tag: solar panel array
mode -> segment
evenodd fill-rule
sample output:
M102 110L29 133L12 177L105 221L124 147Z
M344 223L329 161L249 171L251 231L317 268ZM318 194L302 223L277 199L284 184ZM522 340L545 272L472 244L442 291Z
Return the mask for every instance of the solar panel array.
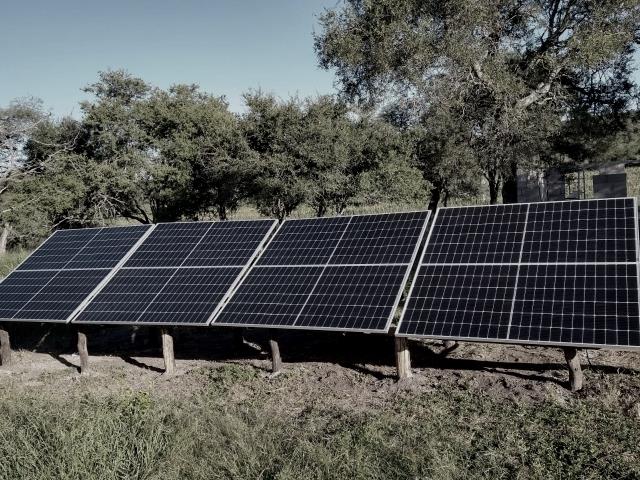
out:
M634 347L640 346L640 317L638 303L638 242L637 207L635 199L626 198L471 207L442 208L437 212L398 330L402 336L501 341L512 343Z
M143 225L126 227L66 230L57 231L25 260L18 268L0 283L0 320L7 321L66 322L85 300L136 245L151 228Z
M428 221L429 212L406 213L292 220L285 221L256 263L212 323L218 325L320 329L359 331L387 331Z
M124 264L73 320L74 323L104 323L169 325L183 324L206 325L221 302L253 259L277 223L273 220L177 223L158 224Z

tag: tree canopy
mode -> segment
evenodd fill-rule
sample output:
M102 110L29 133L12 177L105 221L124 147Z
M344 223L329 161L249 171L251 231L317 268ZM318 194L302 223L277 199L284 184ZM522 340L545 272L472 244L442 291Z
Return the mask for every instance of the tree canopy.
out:
M436 125L450 124L453 136L460 133L488 183L491 203L496 203L501 185L505 200L511 199L517 167L532 161L537 153L544 157L546 147L561 128L563 117L578 111L578 105L588 97L592 108L606 105L621 109L629 92L631 55L640 35L640 7L638 1L497 0L488 2L479 0L410 0L399 2L392 0L348 0L334 9L327 10L320 20L322 28L314 39L321 66L335 70L345 99L367 106L377 105L399 98L412 106L416 123ZM435 115L439 122L428 122Z

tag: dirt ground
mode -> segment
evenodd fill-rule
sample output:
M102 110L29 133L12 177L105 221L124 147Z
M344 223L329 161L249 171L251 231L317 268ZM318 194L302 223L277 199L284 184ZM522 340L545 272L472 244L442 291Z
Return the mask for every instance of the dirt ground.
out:
M589 398L629 411L640 418L640 353L597 350L583 351L581 355L585 378L585 389L576 395L568 391L568 374L561 349L551 348L473 343L461 343L450 352L439 342L410 342L414 377L407 381L397 382L393 354L393 339L385 336L315 332L277 332L284 363L283 373L272 379L267 341L273 332L261 330L240 331L193 328L176 330L175 342L178 372L175 376L164 376L158 328L105 327L88 330L91 372L82 376L78 372L79 359L74 348L76 336L69 326L10 326L13 346L13 366L0 368L0 388L37 391L45 395L82 395L89 387L92 393L116 394L129 391L146 391L161 397L190 396L204 389L211 380L210 372L231 364L248 366L259 376L267 380L265 395L277 398L278 406L296 412L318 401L357 410L382 407L401 391L429 392L438 389L445 391L463 390L513 402L535 403L544 401L565 402L574 397ZM241 380L232 385L232 394L240 399L248 393ZM288 395L271 395L284 389Z

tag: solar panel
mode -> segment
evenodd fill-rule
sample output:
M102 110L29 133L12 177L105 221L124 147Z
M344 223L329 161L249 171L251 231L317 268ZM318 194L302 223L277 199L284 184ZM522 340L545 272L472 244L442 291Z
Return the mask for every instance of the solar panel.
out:
M636 199L624 198L473 207L442 208L438 210L398 328L398 335L516 343L591 346L640 347L640 320L638 290L638 224Z
M430 233L430 240L427 244L422 263L438 264L449 263L517 263L519 258L525 224L527 205L519 204L512 204L499 207L489 206L446 208L439 209L437 218Z
M276 224L275 220L252 220L250 221L193 222L158 224L126 262L73 320L74 323L103 323L132 324L176 325L182 324L206 325L222 301L257 254Z
M67 322L89 295L109 276L113 268L123 261L150 229L148 225L122 227L68 230L57 230L15 270L0 283L0 320L7 321Z
M223 325L361 331L387 331L426 227L430 212L407 213L293 220L286 220L229 300L214 318L212 324Z

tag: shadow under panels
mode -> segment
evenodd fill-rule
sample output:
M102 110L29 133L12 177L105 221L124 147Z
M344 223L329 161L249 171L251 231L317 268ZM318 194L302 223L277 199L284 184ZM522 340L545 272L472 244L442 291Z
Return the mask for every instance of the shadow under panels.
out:
M640 321L638 291L638 244L637 207L635 198L623 198L469 207L441 208L437 212L397 333L404 336L550 345L632 348L640 347Z
M404 213L290 220L284 222L252 268L214 319L211 325L338 330L348 331L387 332L424 233L430 212Z
M124 264L76 317L72 319L73 323L173 325L207 325L211 317L251 262L276 225L275 220L252 220L245 221L203 222L158 224Z
M91 293L99 286L144 236L151 227L147 225L125 227L63 230L56 231L17 268L0 283L0 321L67 322Z

